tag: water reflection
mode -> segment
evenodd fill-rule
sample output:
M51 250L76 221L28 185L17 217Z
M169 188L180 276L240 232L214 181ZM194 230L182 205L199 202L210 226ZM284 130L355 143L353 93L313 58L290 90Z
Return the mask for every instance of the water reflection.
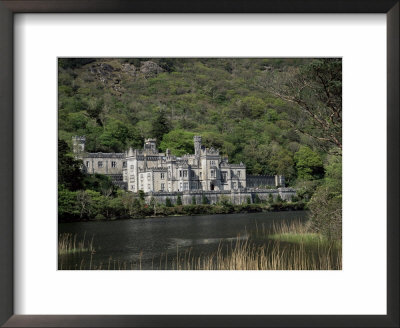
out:
M237 242L248 240L250 231L255 231L263 227L270 227L275 222L305 221L306 211L297 212L277 212L195 216L158 218L139 220L129 220L98 222L88 222L66 223L59 224L59 233L71 233L90 236L94 235L94 243L95 253L88 254L73 254L59 258L59 269L72 269L87 268L87 264L91 261L105 269L112 268L123 263L134 264L135 268L140 265L140 269L154 269L155 263L166 261L170 264L177 252L183 256L190 253L191 256L212 254L220 248L230 244L233 248Z

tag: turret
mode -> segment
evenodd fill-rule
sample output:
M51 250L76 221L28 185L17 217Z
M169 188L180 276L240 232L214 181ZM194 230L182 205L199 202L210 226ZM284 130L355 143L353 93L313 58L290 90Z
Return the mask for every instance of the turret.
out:
M202 137L200 136L194 136L194 144L195 154L196 156L200 156L201 152L202 141Z
M73 153L75 154L79 154L85 151L85 144L86 140L85 136L73 136L72 139L72 143Z
M285 177L281 175L275 175L275 186L280 187L285 187Z
M156 144L156 139L148 138L150 139L145 139L144 148L144 150L149 150L153 152L156 152L157 149Z

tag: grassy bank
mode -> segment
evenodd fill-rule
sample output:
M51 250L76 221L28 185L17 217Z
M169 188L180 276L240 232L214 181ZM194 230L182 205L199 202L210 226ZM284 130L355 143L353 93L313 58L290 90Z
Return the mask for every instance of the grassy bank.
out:
M96 220L136 219L156 217L192 215L232 214L235 213L252 213L272 211L279 211L302 210L306 209L306 203L301 201L297 202L286 202L280 201L272 203L268 202L253 204L247 204L234 205L228 202L213 204L200 204L180 205L153 203L155 204L146 204L144 201L137 198L132 198L132 195L121 194L121 197L113 198L108 198L90 193L84 197L80 193L76 198L72 195L69 200L64 199L66 194L59 195L59 198L64 198L59 203L59 222L70 222Z

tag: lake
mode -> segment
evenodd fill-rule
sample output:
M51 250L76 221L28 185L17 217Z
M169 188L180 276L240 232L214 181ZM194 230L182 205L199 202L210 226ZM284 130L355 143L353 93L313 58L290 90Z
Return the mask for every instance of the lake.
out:
M99 266L103 269L126 268L156 269L165 267L165 263L169 266L174 257L179 254L203 255L212 254L225 245L234 243L238 240L246 240L251 232L270 227L274 223L298 221L306 221L307 211L285 211L277 212L231 214L153 218L133 220L99 221L66 223L59 223L59 234L66 233L77 234L77 240L90 240L93 236L93 245L95 252L85 252L59 256L59 269L88 269L88 265Z

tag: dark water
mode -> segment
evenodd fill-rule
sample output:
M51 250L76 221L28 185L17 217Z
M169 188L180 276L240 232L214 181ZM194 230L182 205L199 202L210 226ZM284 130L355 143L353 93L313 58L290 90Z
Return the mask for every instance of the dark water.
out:
M102 221L91 222L59 223L59 233L67 233L78 234L78 241L86 233L86 240L94 236L93 243L95 254L85 253L59 256L59 269L87 269L90 261L97 266L101 264L103 269L114 268L123 264L138 267L140 263L142 269L152 269L177 255L177 251L181 254L189 251L193 254L210 254L217 251L218 246L224 243L231 243L236 240L239 235L241 239L246 239L251 232L269 227L275 222L305 221L307 212L303 211L289 211L285 212L276 212L194 216L156 218L136 220Z

